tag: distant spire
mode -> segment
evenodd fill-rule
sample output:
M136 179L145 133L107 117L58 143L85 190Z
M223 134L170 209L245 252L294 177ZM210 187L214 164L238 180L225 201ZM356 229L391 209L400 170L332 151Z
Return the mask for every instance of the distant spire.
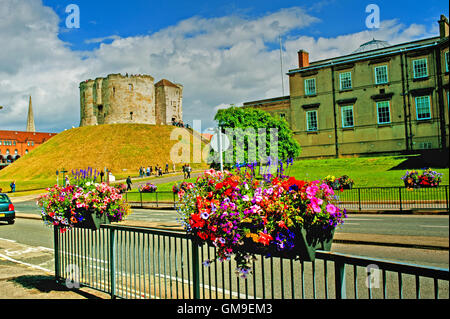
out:
M26 131L29 132L34 132L36 131L35 128L34 118L32 106L32 102L31 95L29 99L29 104L27 120L27 126Z

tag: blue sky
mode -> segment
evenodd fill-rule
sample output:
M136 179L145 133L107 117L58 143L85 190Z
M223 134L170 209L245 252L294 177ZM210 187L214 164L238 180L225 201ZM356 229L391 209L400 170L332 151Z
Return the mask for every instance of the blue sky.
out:
M288 76L281 77L278 36L283 36L283 73L297 66L297 51L302 48L308 51L312 61L350 53L374 37L395 44L438 35L438 20L441 14L448 16L448 3L442 0L416 1L362 1L352 0L286 1L260 0L231 1L205 0L191 2L185 1L23 0L0 0L0 38L2 49L0 53L0 105L4 106L0 114L0 129L25 130L28 99L32 95L37 130L42 131L59 132L79 125L79 83L87 79L105 76L111 73L150 74L158 81L163 78L184 85L183 108L185 121L202 120L202 129L214 125L213 117L218 109L252 100L275 97L283 95L281 80L288 89ZM365 7L374 3L380 7L381 27L375 30L368 30L365 24L366 16ZM65 11L68 4L77 4L80 10L80 28L68 29L65 24L67 15Z
M283 8L300 7L321 20L308 27L302 29L301 33L305 35L329 37L335 37L339 35L357 32L365 29L365 20L367 16L365 9L368 4L377 4L380 8L380 16L382 20L396 19L406 24L432 24L443 13L448 13L448 4L441 0L433 0L427 1L425 7L423 1L383 1L335 0L281 1L265 0L225 1L213 0L191 1L157 1L135 0L131 1L49 0L43 0L44 4L53 8L61 19L60 27L63 31L66 16L65 9L67 5L74 3L80 7L81 15L81 29L64 30L59 37L64 41L70 42L75 50L91 50L99 44L86 44L84 40L107 37L113 35L124 37L149 34L177 23L182 20L195 16L210 18L232 15L238 15L249 18L260 17ZM301 30L293 30L289 34L297 34Z

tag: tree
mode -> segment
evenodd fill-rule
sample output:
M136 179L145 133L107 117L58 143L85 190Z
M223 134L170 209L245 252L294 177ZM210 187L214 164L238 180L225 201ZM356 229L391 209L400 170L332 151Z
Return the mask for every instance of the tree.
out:
M266 161L271 152L270 148L276 141L271 136L270 132L274 133L278 139L278 150L277 155L279 160L296 159L300 154L301 148L297 141L293 138L293 134L284 118L277 118L272 116L267 112L257 109L237 107L233 106L227 109L221 109L216 113L215 120L219 122L219 125L232 143L233 164L243 158L246 163L252 162L253 155L256 154L256 161L260 163ZM266 132L266 140L265 151L261 149L262 144L258 143L261 130ZM262 136L260 141L264 141L264 136ZM232 137L228 132L233 131ZM232 154L230 149L229 154Z

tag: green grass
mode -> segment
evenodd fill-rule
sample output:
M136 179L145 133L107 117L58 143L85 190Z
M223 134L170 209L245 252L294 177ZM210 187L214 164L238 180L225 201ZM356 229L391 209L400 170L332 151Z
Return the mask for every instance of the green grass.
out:
M354 187L373 187L396 186L404 186L403 182L401 178L407 170L415 169L420 170L427 165L415 167L407 167L406 162L412 160L413 156L387 156L383 157L370 157L308 160L296 161L284 174L298 178L296 179L311 180L322 179L329 175L337 177L344 175L348 175L355 182ZM449 185L449 168L431 168L443 174L441 185Z
M16 183L16 191L21 191L39 188L43 189L56 184L56 171L64 168L68 171L91 167L98 170L102 170L106 167L111 170L117 179L125 179L128 175L137 176L140 165L144 167L159 165L164 167L167 162L172 170L171 153L173 146L179 142L170 138L174 127L170 126L135 124L111 124L76 128L60 133L39 147L9 166L0 171L0 187L5 191L10 191L9 185L14 179ZM191 164L192 168L207 168L205 163ZM186 146L192 151L193 147L192 142L195 137L189 132L191 144ZM181 164L176 164L176 170L181 170Z

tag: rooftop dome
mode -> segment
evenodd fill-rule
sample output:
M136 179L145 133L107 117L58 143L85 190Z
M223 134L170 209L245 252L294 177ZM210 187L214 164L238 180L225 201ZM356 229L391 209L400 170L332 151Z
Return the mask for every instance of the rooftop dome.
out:
M385 48L391 46L388 42L379 40L377 40L374 39L370 41L363 44L355 51L352 53L358 53L365 52L378 49Z

